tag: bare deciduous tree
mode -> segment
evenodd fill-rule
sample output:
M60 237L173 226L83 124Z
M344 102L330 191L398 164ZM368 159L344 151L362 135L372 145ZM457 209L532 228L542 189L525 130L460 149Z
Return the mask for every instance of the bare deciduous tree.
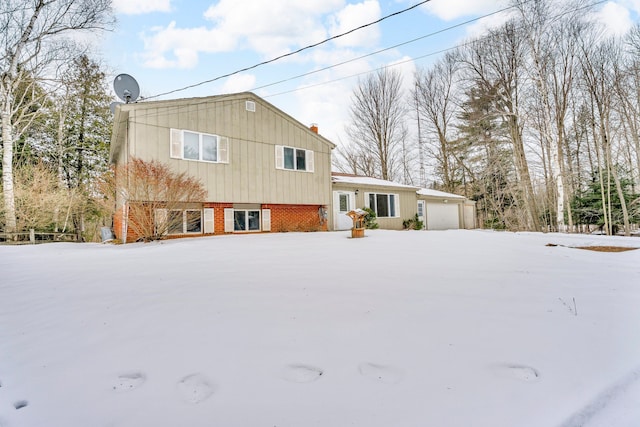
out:
M438 165L443 182L443 191L454 192L456 185L456 174L455 167L460 161L456 157L456 148L453 142L452 130L455 117L459 112L455 98L456 80L456 73L459 65L454 55L448 54L431 68L420 72L415 77L415 97L416 107L426 134L430 136L427 140L427 144Z
M13 168L13 144L29 127L40 113L39 106L43 100L37 97L16 97L17 90L22 84L24 93L34 92L44 79L55 80L58 65L71 57L74 53L74 44L67 37L79 31L92 31L109 29L113 21L111 11L111 0L4 0L0 5L0 107L3 155L2 166L2 176L5 219L5 231L16 231L16 219ZM30 88L24 88L25 81L30 84Z
M353 95L353 103L350 109L351 117L351 125L346 129L358 159L363 160L371 156L375 165L376 170L374 176L387 180L393 180L397 173L396 168L402 163L402 145L407 135L407 131L405 123L405 104L401 87L402 79L399 72L383 69L360 81Z

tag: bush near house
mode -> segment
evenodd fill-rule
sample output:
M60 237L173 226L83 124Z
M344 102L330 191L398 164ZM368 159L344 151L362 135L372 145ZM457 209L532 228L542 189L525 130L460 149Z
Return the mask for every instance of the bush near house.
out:
M130 162L115 169L111 182L112 192L126 205L128 232L135 236L137 241L149 241L163 239L167 234L169 230L173 230L182 225L183 215L174 215L173 212L182 211L187 203L202 203L206 195L206 191L200 182L184 173L177 173L171 170L168 166L157 161L144 161L140 159L134 158Z
M403 229L422 230L423 228L423 221L419 220L418 214L415 214L414 218L411 218L403 221Z
M365 218L365 228L368 229L377 229L380 227L379 226L376 221L377 216L374 210L371 209L367 207L363 207L362 209L367 212L367 216Z

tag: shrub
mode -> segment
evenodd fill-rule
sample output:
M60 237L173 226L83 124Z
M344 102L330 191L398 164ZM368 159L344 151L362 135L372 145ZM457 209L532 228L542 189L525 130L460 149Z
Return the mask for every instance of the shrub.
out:
M403 221L403 228L405 229L422 230L423 226L424 226L423 221L420 221L417 212L414 217Z
M371 209L367 207L362 208L367 212L367 214L365 218L365 228L368 229L378 229L379 226L376 221L377 216L375 212Z
M171 230L182 224L182 216L170 215L171 211L184 209L187 203L202 203L206 195L206 191L198 180L188 176L185 172L177 173L171 170L168 166L157 161L145 161L133 158L129 163L116 168L112 176L111 185L113 194L122 202L128 206L128 230L141 241L149 241L162 239Z

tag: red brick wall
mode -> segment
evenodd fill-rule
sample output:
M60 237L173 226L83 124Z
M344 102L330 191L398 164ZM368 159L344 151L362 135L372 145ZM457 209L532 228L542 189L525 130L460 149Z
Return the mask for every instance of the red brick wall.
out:
M203 208L214 208L214 234L224 234L224 209L233 207L233 203L204 203Z
M321 206L317 205L282 205L264 204L262 208L271 210L271 232L299 231L327 231L327 221L321 224L320 218L318 213Z
M116 210L116 211L113 218L113 230L116 238L120 240L122 240L122 219L123 221L122 214L122 208L120 208Z
M319 215L319 205L294 205L272 204L263 204L261 209L271 209L271 232L292 232L327 231L328 228L326 219L322 224ZM233 208L233 203L204 203L203 208L214 208L214 234L225 234L224 227L224 208ZM122 239L122 209L119 209L114 216L114 233L118 239ZM127 235L127 242L134 242L138 237L134 235L130 226ZM195 237L194 233L183 236ZM180 235L167 237L180 237Z
M118 240L122 240L123 238L122 232L123 214L123 208L121 207L116 210L113 219L113 228L114 234ZM140 236L132 229L131 224L128 224L127 231L127 243L131 243L137 241ZM130 223L135 220L130 214L128 219ZM151 215L150 211L146 214Z

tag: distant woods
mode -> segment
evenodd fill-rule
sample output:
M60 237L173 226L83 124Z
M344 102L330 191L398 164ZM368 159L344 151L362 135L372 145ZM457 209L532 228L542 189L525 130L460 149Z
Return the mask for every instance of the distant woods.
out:
M0 117L2 152L2 180L0 214L1 231L12 233L32 228L42 231L76 232L92 238L105 216L103 199L96 186L98 179L106 170L111 126L110 99L105 84L105 74L100 64L86 55L89 47L82 42L84 37L110 29L114 23L110 0L4 0L0 5Z
M640 25L622 36L611 36L589 16L592 11L587 1L565 2L536 0L515 3L508 21L443 56L438 62L415 72L411 94L400 91L402 76L396 71L386 69L361 80L352 98L351 123L347 131L351 143L339 148L334 165L344 172L364 174L464 195L476 201L480 221L485 227L514 230L561 231L586 231L586 225L599 228L609 235L621 230L627 233L640 221Z

